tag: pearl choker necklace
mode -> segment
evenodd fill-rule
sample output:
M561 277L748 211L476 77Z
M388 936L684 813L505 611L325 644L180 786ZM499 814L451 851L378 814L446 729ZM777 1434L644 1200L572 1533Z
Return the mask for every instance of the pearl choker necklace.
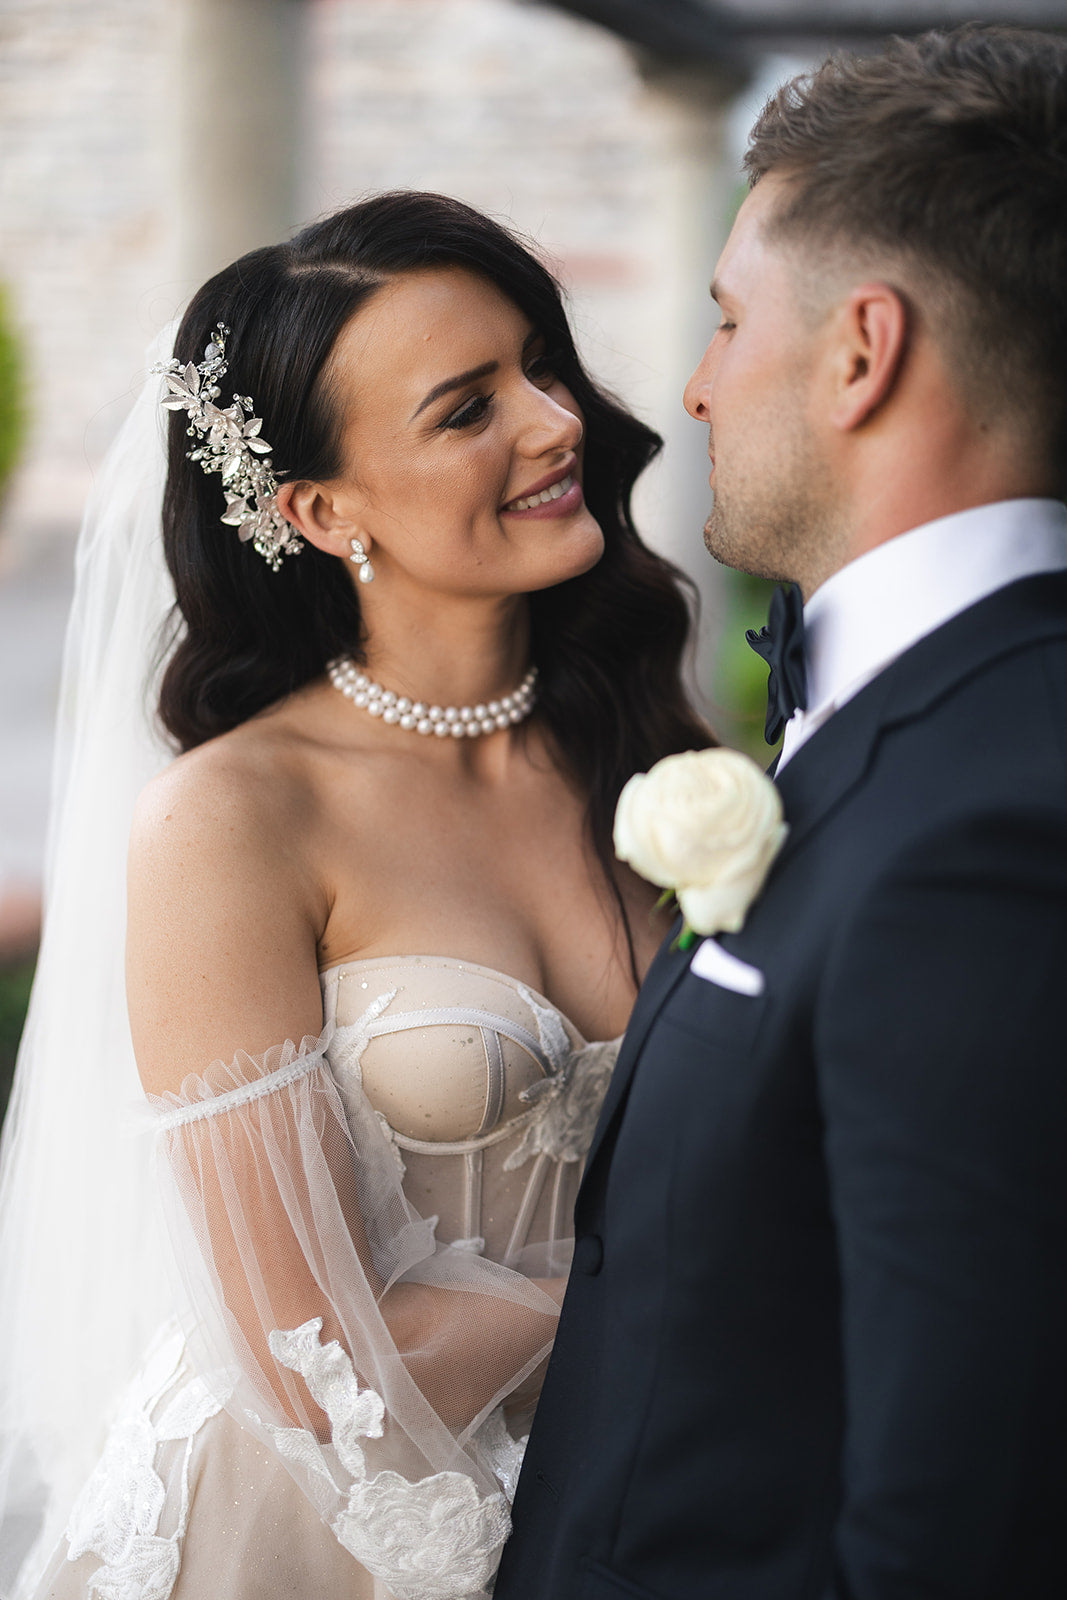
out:
M384 689L365 675L351 658L345 657L329 663L327 669L331 684L354 703L385 723L427 735L441 737L476 737L519 724L529 716L535 704L537 668L532 666L517 689L500 699L470 707L428 705Z

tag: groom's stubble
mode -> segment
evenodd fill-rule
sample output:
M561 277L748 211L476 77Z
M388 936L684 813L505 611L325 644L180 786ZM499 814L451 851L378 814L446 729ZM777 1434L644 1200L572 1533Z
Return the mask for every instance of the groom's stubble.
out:
M803 388L803 373L798 371L796 387L785 387L745 421L744 430L729 443L722 439L725 456L716 455L716 483L713 506L704 528L704 542L710 554L721 564L760 578L799 583L805 595L818 585L814 575L832 570L841 540L832 472L819 447L816 434L797 399Z

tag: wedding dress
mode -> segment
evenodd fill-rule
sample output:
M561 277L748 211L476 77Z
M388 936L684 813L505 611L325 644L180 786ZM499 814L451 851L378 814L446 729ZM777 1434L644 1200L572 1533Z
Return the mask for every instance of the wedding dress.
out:
M591 1044L544 998L507 975L460 960L414 955L348 962L324 972L322 1035L210 1066L146 1110L133 1056L123 994L124 852L136 793L172 756L155 725L153 674L172 597L158 533L164 457L158 382L149 380L103 467L83 528L61 694L42 949L4 1137L0 1198L0 1595L3 1600L306 1600L475 1600L488 1592L504 1538L524 1434L555 1325L558 1298L537 1282L566 1275L572 1200L618 1043ZM168 329L148 363L168 353Z
M112 1425L100 1462L78 1499L39 1593L62 1600L99 1595L104 1600L252 1600L292 1594L404 1600L462 1600L487 1593L505 1537L529 1403L506 1417L503 1402L548 1356L557 1304L529 1279L565 1276L575 1188L619 1042L588 1044L554 1007L513 978L457 959L415 956L349 962L323 973L324 1031L321 1038L213 1069L155 1104L178 1236L186 1235L186 1274L200 1319L190 1332L165 1327ZM377 1307L385 1284L435 1284L452 1303L435 1345L399 1355ZM314 1288L276 1280L296 1247L311 1270ZM291 1374L300 1374L330 1425L316 1429ZM322 1343L321 1314L332 1309L342 1325L345 1347ZM484 1319L498 1331L487 1349Z

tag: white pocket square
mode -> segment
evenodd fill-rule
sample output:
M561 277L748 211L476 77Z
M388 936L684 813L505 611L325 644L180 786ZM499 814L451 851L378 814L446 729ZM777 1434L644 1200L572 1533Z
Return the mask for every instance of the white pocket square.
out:
M765 988L765 979L762 971L727 952L713 939L704 939L696 951L689 967L696 976L743 995L754 997L761 995Z

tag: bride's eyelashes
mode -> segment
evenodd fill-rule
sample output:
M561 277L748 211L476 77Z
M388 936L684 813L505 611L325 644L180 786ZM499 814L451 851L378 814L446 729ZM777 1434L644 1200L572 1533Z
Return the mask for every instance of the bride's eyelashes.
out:
M475 395L458 410L442 421L438 426L443 430L459 430L470 427L483 420L489 413L494 395L494 390L486 394Z
M496 391L474 395L458 409L438 424L440 430L458 431L475 425L488 417ZM546 352L531 359L524 368L525 374L529 381L540 387L545 387L556 378L555 364Z
M527 363L525 370L527 378L532 382L540 386L544 386L554 381L558 374L556 369L557 363L550 353L542 352Z

